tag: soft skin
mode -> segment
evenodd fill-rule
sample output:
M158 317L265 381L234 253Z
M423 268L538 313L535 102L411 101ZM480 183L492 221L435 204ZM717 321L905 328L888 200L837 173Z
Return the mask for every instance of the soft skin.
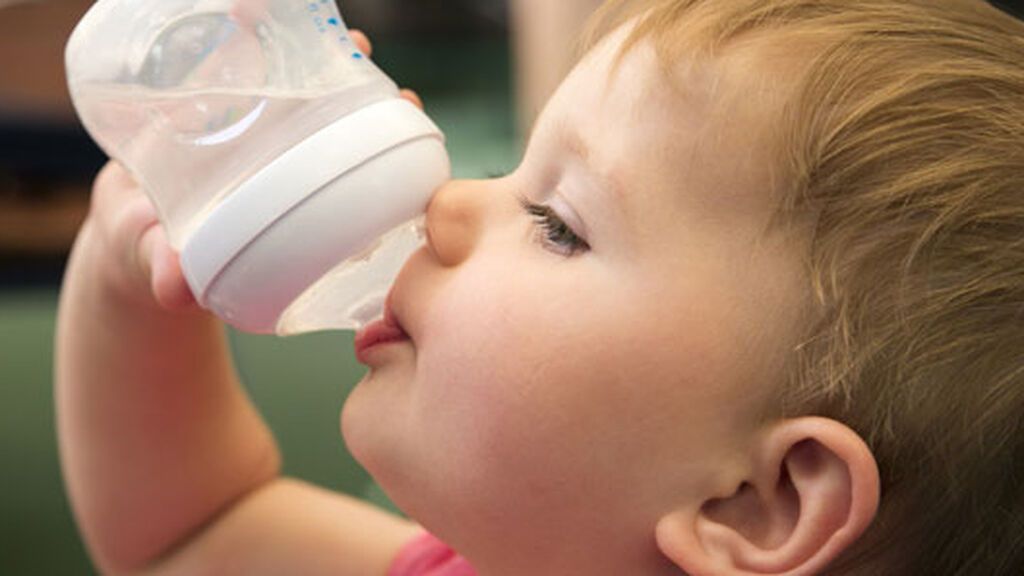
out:
M873 515L878 482L869 453L853 432L832 421L765 422L761 416L781 380L784 360L797 341L806 296L800 236L793 228L772 227L779 200L765 145L770 131L771 97L749 105L749 52L710 63L688 63L670 83L650 45L640 44L613 68L625 28L604 41L569 76L542 115L520 169L497 181L453 182L438 193L427 214L428 243L405 267L393 290L392 308L411 340L374 350L372 370L344 406L342 429L350 448L402 508L461 552L486 574L728 573L810 573L856 537ZM796 489L786 462L827 462L811 482L835 502L809 527L810 491ZM518 197L549 208L589 245L582 251L544 230ZM819 542L793 541L807 536L820 528ZM731 538L707 526L725 526Z

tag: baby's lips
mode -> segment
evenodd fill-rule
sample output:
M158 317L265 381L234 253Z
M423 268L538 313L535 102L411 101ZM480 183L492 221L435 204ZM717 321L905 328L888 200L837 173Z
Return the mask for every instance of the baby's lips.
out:
M396 342L410 341L409 335L405 332L393 310L391 293L385 303L383 318L370 323L356 333L354 341L354 349L358 361L365 365L372 365L372 359L370 355L370 351L381 345Z
M372 322L357 332L354 341L354 348L357 360L364 365L374 365L370 355L371 351L382 345L390 343L407 341L408 337L401 328L390 325L382 319Z

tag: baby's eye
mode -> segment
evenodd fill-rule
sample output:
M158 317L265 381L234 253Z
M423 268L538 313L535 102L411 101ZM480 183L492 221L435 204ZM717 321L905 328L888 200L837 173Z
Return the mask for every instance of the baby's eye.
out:
M591 250L586 240L577 235L573 229L563 221L551 207L534 203L525 198L520 198L520 204L524 211L534 219L538 237L541 243L547 248L559 254L567 257Z

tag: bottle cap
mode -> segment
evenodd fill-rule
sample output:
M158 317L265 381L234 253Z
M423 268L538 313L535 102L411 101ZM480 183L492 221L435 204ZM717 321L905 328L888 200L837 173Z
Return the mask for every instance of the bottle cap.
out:
M283 312L312 285L341 263L363 257L387 233L423 214L435 190L451 176L442 133L422 111L404 99L389 98L359 109L320 130L267 165L242 184L214 208L184 246L181 254L182 270L199 303L241 330L259 333L286 332L278 325ZM330 327L356 327L368 318L366 289L338 295L353 301L349 304L328 297L333 313L352 317L330 319ZM367 276L390 283L397 269ZM383 265L393 268L409 254L391 255Z

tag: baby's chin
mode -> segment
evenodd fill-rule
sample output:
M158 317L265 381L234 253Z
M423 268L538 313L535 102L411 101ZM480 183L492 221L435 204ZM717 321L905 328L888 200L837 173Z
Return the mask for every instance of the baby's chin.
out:
M407 470L410 462L402 457L399 439L386 433L387 422L382 419L374 419L370 413L359 413L364 407L358 406L359 400L350 398L343 408L341 418L341 432L346 446L353 457L367 472L388 498L402 513L419 523L420 512L413 496L420 496L423 488L417 480L418 476Z
M404 461L409 443L409 418L403 416L406 412L400 397L394 393L394 388L401 379L395 371L385 370L369 372L356 386L345 400L340 416L340 432L347 448L357 462L380 483L401 473L395 472Z
M340 416L340 432L347 448L352 455L365 469L373 462L373 454L377 451L375 447L383 442L383 421L389 417L381 407L382 401L380 391L372 389L376 383L375 373L370 370L355 387L344 401Z

